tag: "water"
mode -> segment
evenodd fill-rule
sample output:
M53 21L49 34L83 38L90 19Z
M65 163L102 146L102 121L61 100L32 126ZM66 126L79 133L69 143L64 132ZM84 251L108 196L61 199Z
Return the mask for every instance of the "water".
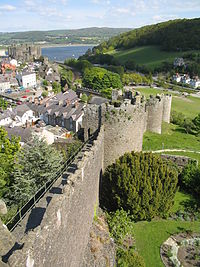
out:
M81 46L74 46L58 47L54 47L42 48L42 54L43 56L47 56L51 61L57 61L64 62L65 59L74 58L78 59L77 58L86 53L86 52L89 48L91 49L94 47L92 46L83 46L79 45Z

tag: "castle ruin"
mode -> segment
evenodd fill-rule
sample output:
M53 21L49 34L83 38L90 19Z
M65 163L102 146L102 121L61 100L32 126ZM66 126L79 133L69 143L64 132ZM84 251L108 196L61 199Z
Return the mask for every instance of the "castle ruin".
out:
M27 44L22 44L20 45L11 45L8 49L8 53L9 57L10 57L19 61L25 62L29 61L33 61L35 59L39 59L39 58L41 55L41 47L39 46Z
M90 228L92 224L96 206L98 205L99 191L102 173L105 168L126 152L134 151L141 151L144 132L148 130L157 133L161 133L162 121L169 122L170 118L171 103L172 97L168 95L164 95L151 97L147 102L139 95L130 99L126 99L119 108L109 104L95 105L88 105L85 109L85 115L83 121L85 140L94 133L98 133L97 137L92 144L88 143L76 158L72 166L55 183L52 188L37 204L33 209L11 233L0 223L1 238L0 249L2 263L0 259L0 266L21 267L80 267L82 263L84 251L87 245Z

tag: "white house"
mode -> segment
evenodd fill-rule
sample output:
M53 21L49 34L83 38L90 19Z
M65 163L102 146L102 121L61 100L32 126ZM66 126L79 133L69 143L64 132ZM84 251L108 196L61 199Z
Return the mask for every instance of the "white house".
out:
M200 80L198 79L191 79L190 84L193 88L197 88L200 87Z
M0 126L6 126L12 123L13 119L12 121L12 110L8 110L10 109L7 110L3 112L5 113L0 114Z
M17 126L21 126L26 125L27 122L31 123L36 121L38 119L35 115L34 111L29 108L26 104L25 104L17 106L15 109L10 108L10 109L5 111L4 113L0 115L0 126L8 126L12 128Z
M178 73L175 75L173 75L173 81L176 81L178 83L179 81L180 83L182 78Z
M36 78L36 73L32 72L24 72L20 74L17 74L16 77L18 79L19 85L25 87L23 88L35 87L37 83Z
M184 59L182 58L175 58L174 63L174 65L175 67L180 66L184 66L185 64Z
M182 83L186 84L190 84L191 79L190 78L188 75L184 75L181 80Z
M16 67L18 66L18 63L16 59L11 59L10 62L10 64Z
M2 93L6 91L6 90L10 88L11 85L9 81L1 80L0 81L0 93Z

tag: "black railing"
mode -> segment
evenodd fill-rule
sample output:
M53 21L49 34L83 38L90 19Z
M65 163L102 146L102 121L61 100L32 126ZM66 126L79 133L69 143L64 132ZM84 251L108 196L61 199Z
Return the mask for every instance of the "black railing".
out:
M71 165L78 153L82 150L85 145L91 141L96 139L98 135L99 130L97 130L94 134L90 136L88 140L81 145L68 159L61 167L58 171L55 176L46 182L35 194L24 206L20 208L16 214L12 217L6 225L9 230L12 231L16 228L19 223L20 223L30 210L32 210L39 201L45 194L47 192L51 189L53 185L61 176L68 168Z

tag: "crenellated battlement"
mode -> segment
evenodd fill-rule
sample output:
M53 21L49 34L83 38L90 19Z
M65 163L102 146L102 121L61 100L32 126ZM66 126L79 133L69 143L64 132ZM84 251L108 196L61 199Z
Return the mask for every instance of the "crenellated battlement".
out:
M105 141L104 139L105 146L104 150L105 152L104 159L105 167L114 162L119 157L128 151L142 151L143 135L145 131L149 131L161 134L162 124L163 121L170 123L170 117L172 97L171 95L163 95L152 96L146 100L140 93L136 93L133 97L131 93L126 95L130 98L125 99L119 107L107 103L99 106L97 105L88 105L85 109L85 115L83 120L83 124L85 139L103 125L105 129Z

